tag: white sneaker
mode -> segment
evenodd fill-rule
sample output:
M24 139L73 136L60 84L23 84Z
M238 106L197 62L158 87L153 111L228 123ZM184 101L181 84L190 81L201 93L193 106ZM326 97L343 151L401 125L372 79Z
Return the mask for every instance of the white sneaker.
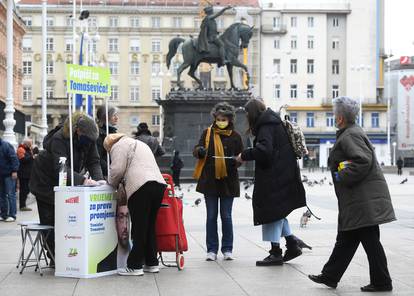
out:
M211 252L207 253L206 261L216 261L217 259L217 254L213 253L214 252Z
M158 273L159 271L159 267L157 266L150 266L144 265L143 271L149 273Z
M224 258L223 259L227 261L235 260L234 259L232 252L226 252L223 254Z
M4 218L0 216L0 221L4 221L5 219Z
M15 220L16 219L12 217L8 217L3 221L8 222L14 222Z
M134 269L126 267L127 268L120 268L117 270L118 274L118 275L125 276L143 276L144 274L143 269Z

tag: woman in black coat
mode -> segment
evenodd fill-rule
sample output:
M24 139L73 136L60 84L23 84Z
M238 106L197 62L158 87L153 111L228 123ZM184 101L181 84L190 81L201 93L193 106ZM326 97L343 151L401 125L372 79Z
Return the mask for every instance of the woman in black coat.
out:
M267 108L262 101L253 98L245 106L251 133L255 136L254 147L246 150L236 158L240 162L255 160L255 184L253 194L254 225L262 225L262 232L263 240L271 242L270 255L263 260L255 262L257 266L281 265L285 262L302 255L298 242L292 234L286 217L294 210L306 205L305 191L300 178L300 173L295 154L289 141L287 133L278 114ZM280 236L285 237L287 250L283 258L280 243Z
M199 159L195 170L194 177L198 182L196 190L205 196L207 215L206 227L207 261L216 261L219 247L219 242L217 228L218 208L220 203L220 215L222 223L222 233L223 233L221 250L225 260L232 260L233 240L232 207L234 198L240 196L240 185L236 160L231 158L236 156L242 152L243 146L241 136L234 129L235 108L227 103L219 103L212 109L212 114L214 121L212 125L203 132L198 145L194 149L193 155Z

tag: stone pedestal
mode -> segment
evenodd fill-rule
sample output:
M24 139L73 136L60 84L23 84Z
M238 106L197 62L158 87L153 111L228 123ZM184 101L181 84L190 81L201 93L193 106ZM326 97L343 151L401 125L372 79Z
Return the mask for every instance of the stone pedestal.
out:
M191 177L196 160L192 154L193 148L197 144L204 129L213 124L213 119L210 113L212 109L217 103L225 101L234 106L238 109L236 115L235 128L241 135L243 139L243 143L246 148L252 145L246 133L248 126L246 117L244 111L241 109L252 96L249 91L213 90L172 90L166 97L166 99L157 102L163 107L164 113L164 135L163 144L168 154L160 160L159 163L163 171L167 171L171 161L173 151L178 150L184 162L185 166L182 172L182 177L186 179ZM253 164L250 163L240 168L240 177L251 177L253 173Z

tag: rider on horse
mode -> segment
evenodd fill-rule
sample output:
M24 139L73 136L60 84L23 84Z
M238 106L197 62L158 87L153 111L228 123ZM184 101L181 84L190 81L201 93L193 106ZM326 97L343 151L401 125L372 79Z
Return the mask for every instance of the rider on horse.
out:
M200 27L200 31L198 39L198 51L201 53L209 52L209 43L213 43L218 47L220 55L221 60L221 64L224 65L228 63L225 57L225 51L223 42L218 38L217 24L215 19L223 14L227 10L231 9L233 6L228 6L224 8L215 14L213 14L213 6L209 6L203 9L206 15L202 22Z

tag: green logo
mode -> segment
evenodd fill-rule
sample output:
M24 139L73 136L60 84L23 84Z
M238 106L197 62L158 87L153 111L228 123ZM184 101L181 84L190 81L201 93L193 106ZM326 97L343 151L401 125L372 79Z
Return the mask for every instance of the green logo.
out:
M77 248L70 248L69 251L68 257L76 257L78 255L78 251Z

